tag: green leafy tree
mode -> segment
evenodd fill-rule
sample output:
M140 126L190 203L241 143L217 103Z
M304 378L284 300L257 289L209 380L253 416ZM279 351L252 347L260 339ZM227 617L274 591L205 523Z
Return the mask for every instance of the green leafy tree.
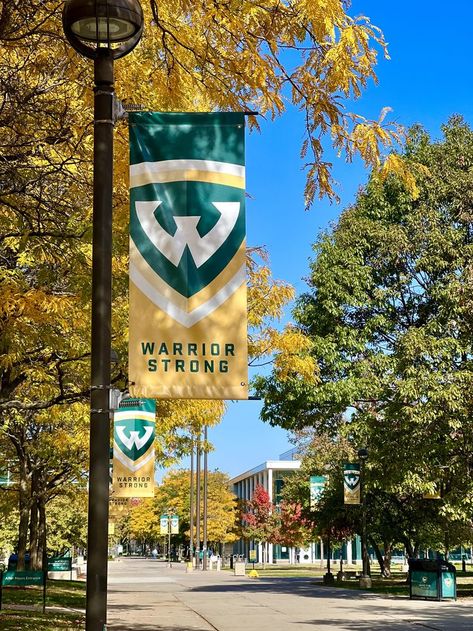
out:
M48 528L47 533L47 543L48 555L62 553L70 549L78 548L82 549L86 548L87 528L87 494L85 486L73 484L62 486L61 493L52 499L46 506Z
M455 525L469 526L472 514L473 412L472 293L473 218L471 208L471 175L473 164L473 132L460 117L453 117L443 128L443 139L434 142L419 126L411 130L401 158L410 164L418 194L414 197L398 176L372 177L352 207L344 211L334 228L320 236L314 246L315 257L310 270L310 290L299 298L294 314L298 328L310 338L319 369L316 385L294 374L284 381L275 374L257 381L257 393L264 398L263 419L290 429L307 426L336 437L342 431L357 447L369 446L367 473L370 491L419 500L440 482L445 492L436 509L458 534L463 530ZM348 424L342 418L348 412Z

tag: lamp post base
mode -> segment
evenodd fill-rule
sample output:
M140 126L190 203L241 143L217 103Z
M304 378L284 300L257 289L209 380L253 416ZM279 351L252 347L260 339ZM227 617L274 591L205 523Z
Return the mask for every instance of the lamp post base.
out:
M359 584L360 588L365 589L370 589L372 586L372 581L371 577L367 576L361 576L359 579Z
M334 575L330 572L327 572L323 577L323 583L326 585L334 584L335 583L335 579Z

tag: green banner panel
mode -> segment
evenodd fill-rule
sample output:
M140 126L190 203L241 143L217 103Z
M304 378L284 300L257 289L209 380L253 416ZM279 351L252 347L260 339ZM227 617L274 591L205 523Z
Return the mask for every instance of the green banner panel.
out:
M314 510L318 502L319 502L324 490L324 488L327 482L327 476L310 476L310 509Z

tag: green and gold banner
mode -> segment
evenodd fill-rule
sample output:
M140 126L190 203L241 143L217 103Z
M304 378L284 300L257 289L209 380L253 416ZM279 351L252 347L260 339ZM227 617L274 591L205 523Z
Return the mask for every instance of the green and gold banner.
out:
M360 480L361 480L360 473L360 467L359 463L344 463L343 467L344 483L344 503L347 504L356 505L360 504L360 487L361 489Z
M112 495L109 500L109 515L110 519L115 519L123 517L129 513L130 507L130 501L128 497L116 497Z
M248 398L246 269L245 258L245 212L244 115L240 113L158 113L138 112L129 114L130 132L130 292L129 371L131 395L155 398L244 399Z
M135 497L154 497L154 469L155 457L154 446L156 405L154 400L140 399L125 399L120 404L119 409L114 411L113 479L113 499Z
M310 476L310 509L315 510L322 496L328 479L327 476Z

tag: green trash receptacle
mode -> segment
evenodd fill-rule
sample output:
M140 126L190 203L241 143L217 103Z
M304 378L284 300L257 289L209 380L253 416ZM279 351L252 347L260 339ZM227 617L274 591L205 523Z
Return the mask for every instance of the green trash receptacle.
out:
M442 560L416 559L409 559L409 580L410 598L422 598L428 600L456 599L456 568L451 564Z

